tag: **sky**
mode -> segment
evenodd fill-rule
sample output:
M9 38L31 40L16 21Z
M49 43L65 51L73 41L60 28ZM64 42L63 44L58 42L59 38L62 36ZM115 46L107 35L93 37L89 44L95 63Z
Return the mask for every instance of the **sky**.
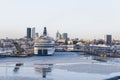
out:
M118 39L120 39L120 0L0 0L0 38L7 38L5 37L12 38L20 38L26 36L26 33L27 27L35 27L37 32L41 34L42 34L43 28L43 27L47 27L48 32L50 36L55 37L57 30L61 33L62 33L66 32L70 38L90 39L99 38L104 38L104 35L109 34L113 35L113 38Z

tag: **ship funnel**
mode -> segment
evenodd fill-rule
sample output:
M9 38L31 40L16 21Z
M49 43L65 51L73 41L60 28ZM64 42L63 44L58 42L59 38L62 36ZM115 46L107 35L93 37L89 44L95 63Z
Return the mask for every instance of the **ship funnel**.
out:
M47 31L46 27L44 27L43 36L47 36Z

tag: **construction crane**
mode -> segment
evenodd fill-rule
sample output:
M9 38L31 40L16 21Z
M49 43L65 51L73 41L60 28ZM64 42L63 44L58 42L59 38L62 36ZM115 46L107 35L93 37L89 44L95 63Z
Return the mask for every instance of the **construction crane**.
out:
M22 52L20 47L17 42L14 42L14 44L17 50L17 54L21 54Z
M24 57L28 55L25 53L23 52L25 52L24 49L21 48L17 42L13 42L14 46L15 45L17 52L18 53L13 55L20 57Z

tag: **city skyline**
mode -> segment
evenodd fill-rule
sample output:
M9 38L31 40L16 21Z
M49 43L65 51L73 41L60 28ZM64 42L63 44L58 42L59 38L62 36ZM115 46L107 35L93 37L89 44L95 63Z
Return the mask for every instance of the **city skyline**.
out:
M94 0L69 0L43 0L19 0L21 1L15 0L4 0L0 1L0 11L1 9L0 19L1 23L0 24L0 38L7 38L5 37L14 38L20 38L26 36L26 28L29 27L35 27L37 32L40 34L42 34L43 27L47 27L49 35L55 38L55 33L56 35L57 30L61 33L68 33L68 36L71 38L76 38L76 37L81 39L81 38L85 39L104 38L104 35L110 34L116 39L120 39L120 4L119 6L120 1L118 0L102 0L98 1Z

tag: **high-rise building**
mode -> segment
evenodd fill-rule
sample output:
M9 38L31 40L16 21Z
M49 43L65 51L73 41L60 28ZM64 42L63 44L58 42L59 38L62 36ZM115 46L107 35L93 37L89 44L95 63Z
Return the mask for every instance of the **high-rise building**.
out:
M68 38L68 34L67 33L63 33L62 35L62 39L63 39L67 40Z
M39 33L35 33L35 39L38 39L39 37Z
M112 35L106 35L106 45L111 45L112 43Z
M61 33L60 35L59 31L57 31L56 36L56 37L57 40L61 39Z
M32 39L35 39L35 27L33 27L32 30Z
M27 38L31 38L31 28L27 28Z
M44 27L43 36L47 36L47 31L46 27Z

